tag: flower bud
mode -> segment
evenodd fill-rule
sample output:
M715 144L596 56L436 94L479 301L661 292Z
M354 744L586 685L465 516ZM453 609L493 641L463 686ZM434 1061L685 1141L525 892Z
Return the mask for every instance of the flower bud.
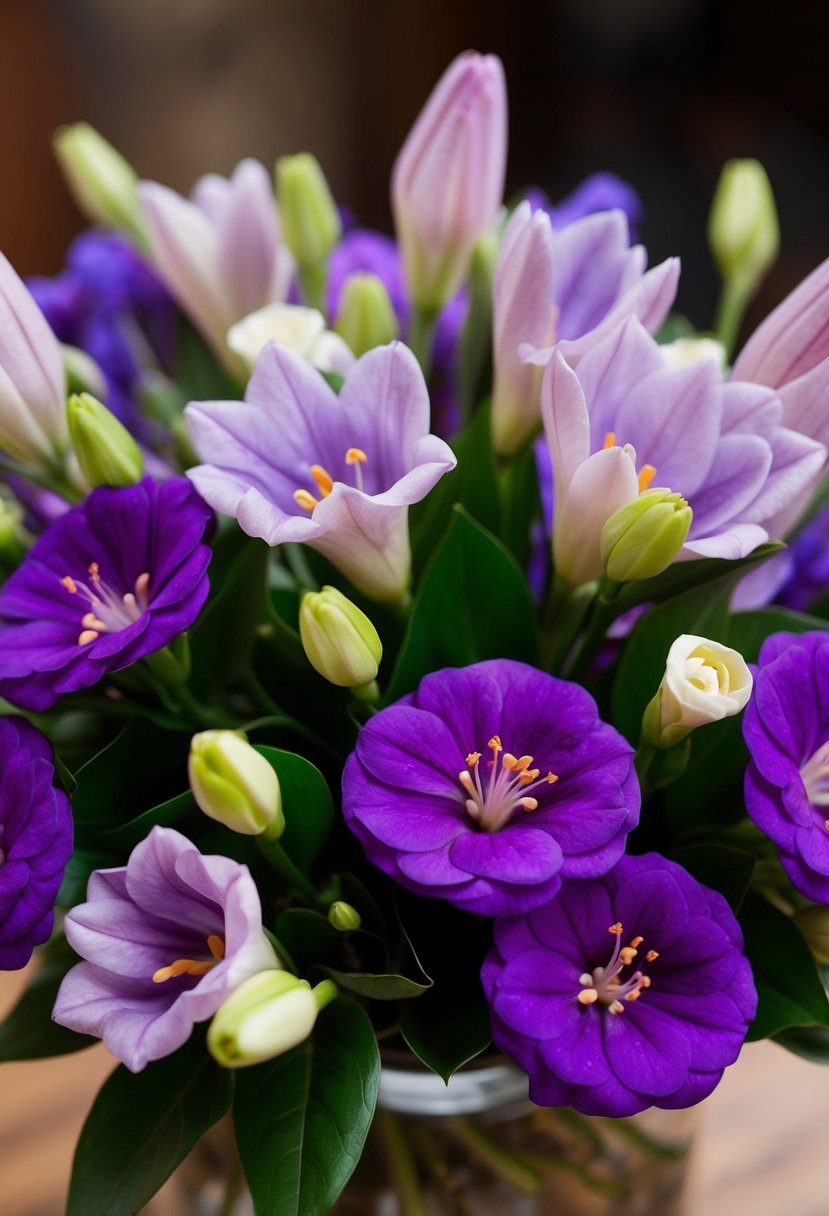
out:
M67 404L67 418L70 437L82 476L90 488L101 485L118 486L133 485L140 480L143 470L143 457L135 441L126 429L104 405L89 393L71 395Z
M668 654L665 673L658 691L645 710L642 728L642 742L648 745L665 748L673 746L684 739L694 728L735 715L745 707L750 696L753 682L751 674L741 655L737 651L716 642L695 635L680 635L672 645Z
M321 592L306 594L302 599L299 616L300 635L305 652L313 667L326 679L334 685L356 689L372 683L376 678L382 654L382 644L376 629L367 616L340 592L332 586L324 586Z
M635 499L615 511L604 524L601 534L601 557L608 578L615 582L649 579L659 574L669 566L681 549L687 537L693 516L692 510L682 496L667 489L655 488L643 492Z
M267 760L249 744L243 733L230 730L207 730L193 736L188 763L189 781L194 798L203 813L242 835L265 835L270 839L279 839L285 828L280 785L277 775Z
M276 164L276 192L284 239L299 266L304 269L315 269L323 266L341 234L341 224L338 212L323 172L316 158L310 152L280 157Z
M394 340L398 335L399 327L385 283L376 275L362 272L349 276L343 286L334 329L357 357L378 346L384 345Z
M144 249L148 246L147 232L137 191L138 179L132 168L120 153L88 123L80 122L59 128L54 137L54 150L74 200L82 212L91 220L127 233Z
M231 1068L247 1067L278 1056L303 1042L312 1031L319 1011L338 994L333 981L325 980L312 989L308 983L283 970L267 970L251 976L232 992L215 1014L209 1028L207 1038L208 1049L220 1065Z
M23 509L20 503L4 491L0 496L0 568L5 572L15 568L23 558L32 539L26 533L23 522Z
M327 918L334 928L342 932L353 931L359 929L361 922L360 914L352 905L343 901L336 901L329 907Z
M726 349L722 343L715 339L706 337L681 337L660 345L660 350L665 366L672 368L684 367L706 359L713 359L720 370L724 372L728 362Z
M708 235L711 252L724 280L740 279L751 292L775 260L779 249L779 227L774 197L770 183L763 166L755 159L728 161L722 171L715 192L709 219Z
M355 361L352 352L339 335L325 329L325 318L317 309L281 303L271 303L249 314L230 328L227 334L227 346L240 357L250 372L265 346L271 343L290 349L319 370L325 372L334 371L344 375Z
M793 919L795 924L802 934L817 962L825 966L829 965L829 907L818 905L812 905L798 910L794 915Z
M61 352L66 378L67 390L69 394L89 392L94 396L100 398L106 395L107 385L105 377L99 366L87 352L77 347L61 343Z

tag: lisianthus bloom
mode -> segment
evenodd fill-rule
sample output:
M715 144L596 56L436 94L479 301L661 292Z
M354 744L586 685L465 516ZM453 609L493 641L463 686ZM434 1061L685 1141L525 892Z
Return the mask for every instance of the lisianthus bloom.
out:
M826 456L823 445L784 426L781 400L772 389L731 380L724 383L717 359L707 357L673 367L636 317L631 317L580 359L574 371L557 350L542 383L542 413L552 461L554 490L553 547L556 570L573 585L600 577L603 571L600 548L601 529L610 515L653 484L683 495L694 514L683 556L741 558L769 538L771 524L782 508L815 482Z
M788 542L788 548L781 555L785 560L781 574L781 587L774 597L776 602L800 612L807 612L813 602L829 593L829 508L823 508L808 522L798 534Z
M671 259L645 273L646 255L642 246L630 246L626 216L619 211L588 215L555 232L547 213L524 202L515 210L504 233L496 270L493 300L493 340L494 378L492 402L493 436L498 451L514 453L540 424L539 391L542 367L548 363L556 342L570 363L574 363L629 315L638 316L648 330L655 331L667 315L675 294L679 270L678 259Z
M8 717L0 719L0 970L20 969L29 961L34 947L46 941L52 932L54 916L53 908L66 864L72 854L73 824L67 795L54 785L55 773L50 746L40 733L23 719Z
M490 660L463 669L449 668L426 676L416 691L377 714L362 729L343 776L343 811L347 823L363 845L370 860L400 884L421 895L443 898L466 910L492 916L513 914L536 906L555 895L563 877L587 878L606 872L623 853L627 834L638 822L640 795L629 744L611 727L600 720L595 702L583 688L511 660Z
M269 174L259 162L250 159L241 161L228 180L212 173L197 181L190 201L154 181L141 183L139 194L147 221L153 258L159 273L177 302L232 371L245 372L244 366L226 345L226 333L235 322L268 303L286 299L294 264L286 247L280 239L276 206Z
M429 432L429 397L419 365L410 351L399 343L373 349L354 364L338 396L318 372L290 350L271 345L261 354L243 401L191 403L186 410L193 445L203 463L187 473L208 503L221 513L235 517L243 530L274 545L289 542L305 543L320 551L364 592L378 599L396 600L407 588L410 566L407 506L422 499L456 462L449 446Z
M637 229L643 218L643 208L641 200L632 185L611 172L601 171L589 175L566 196L558 202L543 206L550 216L554 228L559 229L587 216L601 212L622 211L627 219L632 239L636 239ZM539 202L532 195L528 195L529 200L535 207Z
M90 878L87 901L68 912L64 924L67 940L84 961L72 968L61 985L52 1017L74 1031L102 1038L108 1049L134 1073L178 1049L189 1037L195 1023L209 1019L237 986L260 971L279 967L279 962L263 930L259 894L247 867L222 856L203 855L186 837L171 829L156 826L131 854L126 867L95 871Z
M96 684L107 672L119 670L166 646L193 624L207 596L210 549L205 537L212 514L185 478L174 478L160 484L147 477L136 485L122 488L100 487L49 526L15 572L0 589L0 695L26 709L43 712L62 696Z
M652 1106L674 1109L696 1104L715 1088L725 1067L735 1061L758 1003L749 965L742 952L742 933L724 897L695 881L682 867L656 854L623 857L604 877L563 883L557 898L524 915L501 920L495 924L495 946L485 960L481 978L490 1005L494 1042L529 1074L531 1099L541 1106L570 1106L587 1115L628 1116Z
M829 700L829 633L819 631L796 635L778 632L764 642L755 674L754 694L744 717L743 732L751 757L745 780L745 805L751 818L776 844L782 865L797 888L811 900L829 904Z

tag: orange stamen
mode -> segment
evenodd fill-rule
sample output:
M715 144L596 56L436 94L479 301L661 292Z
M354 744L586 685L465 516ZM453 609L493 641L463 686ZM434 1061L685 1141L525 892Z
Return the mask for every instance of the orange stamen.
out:
M312 495L309 491L303 489L299 489L293 492L294 501L303 509L312 512L319 503L319 500Z
M311 466L310 470L311 474L319 489L323 497L327 497L331 492L333 488L334 482L330 475L322 466L316 464Z
M657 471L655 467L649 464L644 464L638 475L638 483L640 493L645 491L650 485L656 475Z

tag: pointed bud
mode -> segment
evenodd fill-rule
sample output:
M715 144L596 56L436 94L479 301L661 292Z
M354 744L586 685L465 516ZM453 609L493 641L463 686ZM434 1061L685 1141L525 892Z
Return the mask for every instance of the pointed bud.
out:
M320 593L306 593L301 603L299 617L300 635L305 652L313 667L332 684L355 689L371 684L376 678L382 654L382 644L376 629L367 616L340 592L332 586L325 586Z
M794 915L793 920L805 939L817 962L825 966L829 965L829 907L818 905L811 905L798 910Z
M137 192L138 178L123 156L88 123L80 122L59 128L54 137L54 149L69 188L78 207L91 221L126 232L143 248L148 248L147 230Z
M763 166L755 159L728 161L722 170L715 192L709 219L708 235L711 252L724 280L740 280L748 293L752 293L776 258L779 250L779 227L773 191Z
M357 273L350 276L343 285L334 330L342 338L357 357L378 346L384 345L392 341L398 336L399 326L386 286L378 276L368 273Z
M268 970L251 976L232 992L215 1014L209 1028L207 1038L208 1049L220 1065L231 1068L247 1067L278 1056L303 1042L312 1031L319 1011L337 995L337 988L331 980L325 980L312 989L307 982L281 970Z
M665 673L658 691L645 710L642 727L642 742L653 747L666 748L673 747L699 726L735 715L744 709L752 691L752 675L742 657L736 650L699 636L681 635L672 645L668 654Z
M126 429L104 405L89 393L71 395L67 404L67 419L71 440L83 478L91 488L101 485L118 486L133 485L140 480L143 470L143 457L135 441Z
M312 270L323 266L341 235L341 222L333 198L322 170L316 158L310 152L280 157L276 164L276 192L284 240L301 268Z
M361 917L357 910L347 902L341 901L336 901L329 907L327 918L334 928L342 932L347 932L359 929L361 924Z
M616 582L650 579L656 576L670 565L685 543L693 517L693 513L686 500L679 494L666 489L654 488L640 493L638 497L615 511L603 526L601 534L601 555L607 577Z
M240 834L251 835L265 834L269 839L279 839L285 828L280 785L277 775L265 757L249 744L243 733L230 730L207 730L193 736L188 764L190 786L197 804L206 815Z

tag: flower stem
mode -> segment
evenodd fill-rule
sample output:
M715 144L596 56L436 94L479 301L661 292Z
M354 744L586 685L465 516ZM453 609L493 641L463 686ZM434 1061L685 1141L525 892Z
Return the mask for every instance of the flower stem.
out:
M325 291L327 280L327 268L324 264L321 266L301 267L297 273L304 306L316 309L325 315Z
M317 890L307 877L291 859L278 841L268 839L262 834L255 838L259 850L277 874L288 886L301 892L311 905L322 910L327 910L328 903L322 899Z
M730 362L742 323L744 314L751 294L744 282L739 277L731 277L724 280L718 304L714 329L716 336L725 348L727 360Z
M426 1216L427 1211L415 1160L399 1121L390 1111L379 1110L375 1118L375 1123L384 1147L386 1159L394 1188L399 1200L401 1216Z
M594 600L597 583L585 583L578 587L572 587L555 577L545 614L543 629L543 664L546 670L554 671L564 663L572 648L586 614Z
M415 307L412 313L408 334L408 344L420 363L425 379L429 377L432 364L434 338L438 312Z
M503 1149L480 1125L467 1118L456 1117L449 1120L448 1126L453 1135L483 1164L494 1174L510 1185L527 1194L534 1194L541 1182L539 1174L512 1154Z

